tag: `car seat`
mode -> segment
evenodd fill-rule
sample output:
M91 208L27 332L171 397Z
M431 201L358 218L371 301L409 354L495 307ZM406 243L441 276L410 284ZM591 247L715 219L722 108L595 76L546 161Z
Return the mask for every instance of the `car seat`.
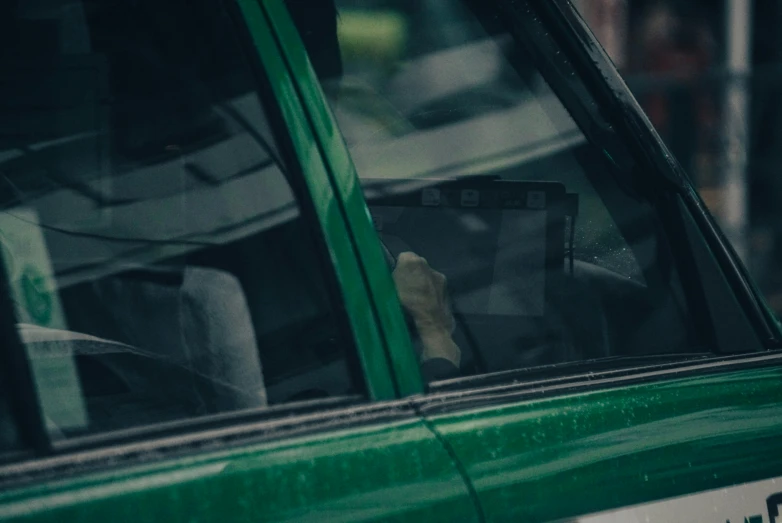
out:
M195 376L207 379L194 381L195 392L208 412L221 412L267 406L267 402L256 338L245 296L238 280L230 273L217 269L186 265L182 270L171 269L129 271L119 276L105 278L93 284L94 291L121 332L123 341L135 347L142 348L167 362L189 371Z

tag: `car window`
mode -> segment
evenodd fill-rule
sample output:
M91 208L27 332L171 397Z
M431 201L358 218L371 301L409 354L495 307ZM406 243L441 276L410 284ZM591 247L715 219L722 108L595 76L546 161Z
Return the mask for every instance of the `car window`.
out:
M336 30L340 47L333 54L310 53L316 71L340 71L320 74L321 83L357 169L372 218L386 254L422 360L448 360L452 377L616 357L689 354L707 351L693 324L688 300L669 241L653 202L631 182L630 172L609 151L590 142L543 77L526 49L515 41L492 6L459 0L337 0ZM291 1L287 4L301 33L322 22L307 16L309 2ZM426 291L409 277L411 263L428 274L435 291ZM448 378L447 371L427 379Z
M296 177L284 162L257 94L258 80L240 46L236 28L218 0L131 1L56 0L48 2L12 2L5 5L0 67L0 243L18 326L51 436L66 437L320 398L361 397L364 389L354 370L355 351L335 302L332 277L317 228L295 192Z

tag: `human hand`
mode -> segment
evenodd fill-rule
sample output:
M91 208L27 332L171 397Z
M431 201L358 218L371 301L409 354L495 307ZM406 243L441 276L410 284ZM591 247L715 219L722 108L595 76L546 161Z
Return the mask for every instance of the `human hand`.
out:
M445 276L431 268L425 259L412 252L403 252L398 256L395 269L392 274L401 304L413 319L422 342L421 362L436 358L444 358L458 367L461 359L461 351L451 337L455 327L455 322L446 290L448 281Z

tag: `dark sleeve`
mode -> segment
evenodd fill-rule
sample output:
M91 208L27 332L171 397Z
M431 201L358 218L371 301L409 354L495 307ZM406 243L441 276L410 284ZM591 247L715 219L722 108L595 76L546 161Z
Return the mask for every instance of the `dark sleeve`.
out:
M420 365L421 373L423 378L426 383L456 378L460 376L459 368L450 361L444 358L433 358L424 362Z

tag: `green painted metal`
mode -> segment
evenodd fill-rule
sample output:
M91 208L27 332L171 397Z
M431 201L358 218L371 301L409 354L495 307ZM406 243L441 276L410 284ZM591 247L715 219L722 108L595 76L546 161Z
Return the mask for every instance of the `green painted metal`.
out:
M446 522L475 520L474 509L463 482L446 452L420 420L408 420L374 427L332 432L253 446L228 452L211 453L50 483L0 493L0 521L29 522L122 522L267 521L323 522L397 521Z
M386 351L381 333L377 327L363 279L355 277L360 272L355 253L341 210L328 176L320 153L304 114L291 78L279 54L273 51L277 48L266 19L256 0L238 0L241 9L281 110L300 163L302 171L328 244L333 265L343 293L345 307L350 320L358 352L361 360L370 397L377 400L391 399L396 396L395 386L388 368Z
M546 521L577 516L777 476L782 458L782 367L767 368L668 380L601 391L519 402L496 408L483 408L457 414L432 416L431 422L448 442L470 476L488 521Z
M270 16L272 26L278 36L283 52L302 97L302 102L311 119L315 134L321 145L335 185L337 194L343 205L359 256L359 261L363 266L388 349L401 396L423 393L423 385L417 361L392 279L381 248L379 239L373 225L351 157L308 58L303 44L281 0L265 0L263 4Z

